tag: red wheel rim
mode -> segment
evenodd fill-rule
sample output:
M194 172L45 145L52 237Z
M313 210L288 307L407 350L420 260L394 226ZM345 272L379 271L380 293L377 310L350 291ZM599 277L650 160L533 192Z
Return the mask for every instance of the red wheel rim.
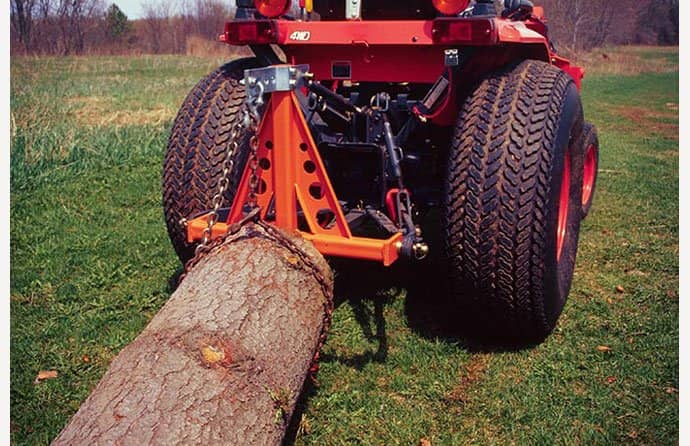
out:
M593 191L595 175L597 166L596 151L597 150L595 144L590 144L585 154L583 177L582 204L585 205L589 202Z
M558 215L557 234L557 261L560 260L567 232L568 215L569 211L570 185L570 155L566 152L565 162L562 177L560 194Z

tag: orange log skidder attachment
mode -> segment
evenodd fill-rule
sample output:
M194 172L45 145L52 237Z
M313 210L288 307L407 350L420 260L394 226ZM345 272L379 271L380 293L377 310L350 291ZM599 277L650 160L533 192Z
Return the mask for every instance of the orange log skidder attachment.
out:
M398 218L395 224L380 212L356 209L345 214L338 200L317 147L305 119L296 94L298 88L314 89L326 95L319 84L313 83L307 66L274 65L245 71L245 82L248 94L247 101L252 100L252 95L270 94L262 121L258 129L258 147L255 155L257 164L256 173L258 180L255 192L261 218L289 231L298 231L305 238L312 242L323 255L378 261L389 267L403 254L420 259L428 254L428 247L422 240L420 231L411 226L411 218ZM240 221L251 211L248 202L252 172L250 159L245 169L232 207L224 212L220 222L213 225L211 238L220 237L228 231L229 226ZM353 236L349 222L369 216L387 231L389 237L381 239ZM200 241L208 224L208 213L187 222L187 239L191 243ZM402 200L403 194L397 191L398 215L409 214L409 198ZM352 113L359 112L354 106Z

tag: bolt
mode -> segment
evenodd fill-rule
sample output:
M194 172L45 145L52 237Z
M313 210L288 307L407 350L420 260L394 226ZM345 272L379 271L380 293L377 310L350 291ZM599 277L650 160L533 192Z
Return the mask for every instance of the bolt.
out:
M415 243L412 248L415 259L420 260L426 258L429 252L429 248L427 244L425 243Z

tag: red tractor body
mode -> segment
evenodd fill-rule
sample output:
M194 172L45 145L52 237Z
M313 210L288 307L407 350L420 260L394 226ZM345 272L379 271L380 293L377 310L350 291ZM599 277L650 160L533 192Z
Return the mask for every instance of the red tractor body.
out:
M572 66L569 61L556 55L550 48L541 11L538 7L535 15L524 21L515 21L498 17L447 17L430 20L323 21L253 20L228 22L219 40L232 45L256 45L277 44L283 50L290 64L310 64L310 70L319 80L349 80L355 82L401 82L434 83L446 68L443 55L445 50L461 47L481 48L481 52L465 68L461 82L471 82L482 74L498 68L511 60L530 58L552 63L570 74L579 86L584 73L580 67Z

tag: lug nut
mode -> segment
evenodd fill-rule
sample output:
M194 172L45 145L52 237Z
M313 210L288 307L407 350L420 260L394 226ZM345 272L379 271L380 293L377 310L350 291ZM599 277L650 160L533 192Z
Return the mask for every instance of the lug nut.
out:
M415 243L412 248L415 259L420 260L426 258L429 252L429 248L427 244L425 243Z

